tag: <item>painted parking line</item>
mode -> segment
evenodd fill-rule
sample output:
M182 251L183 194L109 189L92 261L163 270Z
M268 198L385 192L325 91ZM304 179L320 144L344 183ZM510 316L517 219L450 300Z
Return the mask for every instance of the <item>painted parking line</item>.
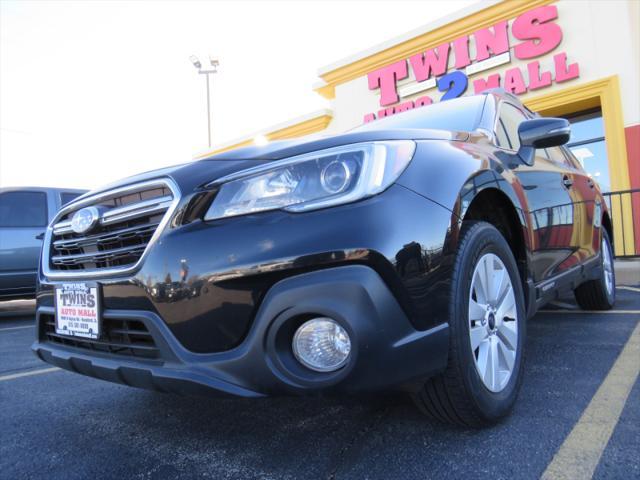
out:
M48 368L17 373L3 376L0 376L0 381L6 381L24 377L43 374L50 373L62 370L56 367L51 367L53 368Z
M3 331L19 330L20 329L34 328L36 326L34 325L28 325L26 326L20 326L12 327L0 328L0 332Z
M592 477L604 450L617 424L631 390L640 372L640 321L636 326L620 354L579 420L563 443L542 475L542 479L588 479Z
M640 314L640 310L617 310L599 311L577 310L540 310L539 313L552 313L575 314L599 314L603 315L610 314Z
M626 286L618 286L615 288L619 289L628 290L626 291L640 292L640 288L636 287Z

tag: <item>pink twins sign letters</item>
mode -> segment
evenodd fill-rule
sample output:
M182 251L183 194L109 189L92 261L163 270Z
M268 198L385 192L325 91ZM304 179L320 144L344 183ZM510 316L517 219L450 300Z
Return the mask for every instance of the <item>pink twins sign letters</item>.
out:
M465 36L368 73L368 86L371 91L379 89L381 110L364 116L365 123L389 115L432 103L432 98L426 95L400 103L402 97L436 87L443 93L441 101L463 95L469 87L469 76L511 61L511 54L520 60L532 59L551 52L560 45L562 38L562 29L555 21L558 17L557 7L551 5L533 9L520 15L509 25L509 21L502 21L489 28L478 30L469 36ZM579 63L569 63L565 51L553 55L553 71L542 71L539 61L531 61L526 66L510 68L503 72L472 79L473 92L478 93L489 88L501 87L516 95L550 86L552 82L561 83L579 76ZM398 82L409 77L411 71L417 83L405 88L399 87ZM509 27L513 37L519 41L510 52ZM448 72L449 59L453 55L453 70ZM475 56L470 48L471 41L475 47Z

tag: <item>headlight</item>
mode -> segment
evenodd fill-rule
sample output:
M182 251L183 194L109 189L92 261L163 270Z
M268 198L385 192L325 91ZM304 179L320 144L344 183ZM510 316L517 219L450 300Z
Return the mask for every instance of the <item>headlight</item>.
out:
M205 216L205 220L210 220L270 210L281 209L294 212L306 211L355 201L382 192L396 180L408 165L415 151L415 142L408 140L354 144L315 152L263 165L236 173L215 181L213 185L220 185L219 191Z

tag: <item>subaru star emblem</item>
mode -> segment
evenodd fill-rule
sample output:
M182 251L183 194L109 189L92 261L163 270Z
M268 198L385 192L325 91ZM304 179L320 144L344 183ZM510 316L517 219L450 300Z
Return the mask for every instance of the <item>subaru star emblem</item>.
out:
M73 216L71 222L71 227L74 232L78 234L82 234L87 232L92 229L100 218L100 213L96 207L86 207L76 212Z

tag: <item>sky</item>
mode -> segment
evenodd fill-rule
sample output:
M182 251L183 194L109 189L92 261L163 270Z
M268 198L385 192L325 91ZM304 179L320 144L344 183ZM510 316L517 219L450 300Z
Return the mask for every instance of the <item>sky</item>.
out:
M193 53L204 60L211 54L219 58L220 66L212 81L213 144L219 144L329 106L329 102L313 91L318 69L470 5L475 0L369 1L135 1L40 2L0 0L0 186L49 186L90 189L133 174L189 161L207 147L206 83L188 59Z

